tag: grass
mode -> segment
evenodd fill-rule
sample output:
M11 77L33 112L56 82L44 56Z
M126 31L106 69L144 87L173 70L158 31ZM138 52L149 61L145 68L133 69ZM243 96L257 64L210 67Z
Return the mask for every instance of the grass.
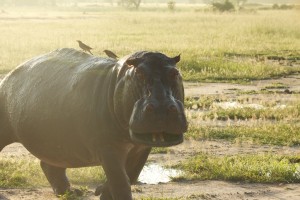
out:
M191 138L199 140L200 139L219 139L226 140L234 142L244 140L248 140L258 144L264 144L286 146L300 146L300 125L298 124L278 123L280 124L253 124L253 126L236 126L214 127L206 126L200 127L191 125L189 128L187 135L186 133L186 138Z
M24 159L2 158L0 160L0 188L24 188L42 186L50 186L46 179L40 167L38 159L32 160ZM101 183L105 181L105 176L103 171L101 167L85 167L87 168L68 169L67 174L72 185L79 186L85 186L96 185Z
M236 82L240 83L247 82L254 80L258 80L279 77L290 74L296 73L299 69L291 67L285 66L267 64L262 62L254 62L250 60L229 60L225 58L219 57L210 57L208 58L199 58L193 59L192 63L185 64L181 69L182 69L184 73L184 77L189 81L216 82Z
M152 147L151 153L154 154L167 154L168 152L168 148L162 147L154 147L153 149Z
M188 108L187 113L188 121L190 122L188 131L185 136L187 138L192 138L197 140L202 139L214 140L219 139L235 142L246 140L259 144L264 144L286 146L300 146L300 102L298 96L300 96L295 94L284 97L281 95L276 95L262 94L253 96L251 95L241 95L239 94L233 97L230 95L213 95L203 96L203 98L188 98L184 105ZM222 107L223 103L227 103L229 102L235 102L234 107ZM250 107L257 104L260 107Z
M284 76L293 73L300 72L299 62L300 30L299 12L295 11L258 11L254 14L244 13L228 13L224 14L196 12L191 8L169 13L165 10L151 10L130 11L119 9L98 10L90 8L77 8L53 10L43 9L39 11L31 9L4 8L10 14L0 15L0 46L0 73L5 73L14 68L20 63L37 55L63 47L78 48L75 40L80 39L94 48L93 54L103 56L102 50L109 49L121 56L140 50L161 51L171 56L181 54L182 61L178 64L186 81L214 82L248 82L252 80L265 79ZM275 95L261 102L265 109L240 108L228 109L215 108L214 103L229 101L227 97L207 95L199 98L186 98L185 107L197 113L189 115L190 126L185 138L193 138L199 140L227 140L233 142L246 140L261 144L288 146L300 146L299 103L288 104L282 109L273 109L274 105L284 105L281 95ZM212 179L221 180L270 183L275 182L300 182L299 156L284 156L265 154L216 156L207 154L200 154L178 166L186 172L185 179L208 180ZM18 188L44 186L49 185L40 168L37 160L13 159L0 158L0 188ZM71 169L67 171L71 183L76 186L88 186L97 184L106 180L102 168L89 168ZM240 92L243 97L237 96L233 99L243 104L252 103L248 98L250 94L245 95ZM267 89L286 89L286 85L279 83L265 87ZM144 200L176 200L182 198L167 198L143 197ZM154 148L152 153L169 153L168 148ZM221 122L223 126L203 125L213 121ZM73 199L72 194L67 194L60 197L62 199ZM252 123L238 124L239 121ZM286 63L281 63L283 57Z
M46 183L46 178L44 178L41 169L40 170L38 161L28 162L28 160L22 159L24 160L9 159L1 158L0 163L0 188L17 187L22 188L31 186L31 187L39 185L45 185Z
M276 83L274 83L270 85L266 86L265 85L265 89L286 89L289 87L286 85L282 83L278 82Z
M287 183L300 183L300 156L279 156L270 154L252 155L243 155L221 156L223 157L204 154L200 154L177 166L186 172L185 179L200 180L216 180L239 181L247 182L266 183L282 182Z
M296 105L298 106L271 108L265 108L259 109L250 107L238 108L233 108L225 109L223 108L215 109L206 113L202 115L202 118L205 119L228 120L248 120L252 119L255 120L257 119L274 120L278 121L283 120L291 120L299 119L300 117L300 105Z
M219 14L215 13L193 12L192 8L174 12L149 10L131 11L119 9L105 10L101 9L87 10L79 7L75 8L52 10L43 9L39 11L31 9L4 8L8 14L0 16L1 20L0 29L1 34L0 41L0 72L5 73L14 68L25 60L58 48L69 47L79 49L75 40L79 39L92 46L95 55L105 56L102 52L105 49L110 49L122 56L138 50L148 50L161 51L171 56L182 54L182 60L179 65L185 80L194 81L246 82L251 80L264 79L282 76L300 71L299 67L284 66L279 64L256 59L257 55L262 55L266 58L274 56L299 58L300 33L297 28L300 24L297 11L260 11L256 14L238 13ZM246 57L234 56L225 56L229 54L243 54L250 55Z
M202 98L187 97L185 98L184 105L186 109L207 109L212 106L212 104L216 101L216 97L210 96L204 96L204 95L200 97Z
M67 191L65 194L61 195L58 196L60 200L79 200L86 199L83 197L85 197L88 191L88 188L86 187L79 187L81 188L77 189L77 193L75 192L71 192Z

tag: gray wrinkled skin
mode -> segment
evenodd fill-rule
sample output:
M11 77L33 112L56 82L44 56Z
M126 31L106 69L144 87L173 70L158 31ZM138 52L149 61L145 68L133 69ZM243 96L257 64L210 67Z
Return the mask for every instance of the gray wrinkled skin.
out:
M180 58L169 58L162 54L147 52L137 53L123 58L117 64L116 60L96 57L71 49L64 48L32 59L22 64L6 76L0 84L0 150L14 142L20 142L34 155L41 160L41 166L54 191L58 195L70 190L70 185L65 174L66 168L102 165L107 177L107 182L96 190L101 195L100 199L127 200L132 200L130 185L135 183L146 161L152 146L170 146L182 142L182 134L188 129L183 109L183 88L180 74L175 76L168 75L170 67L174 68ZM162 80L169 76L175 78L170 87L168 81L151 81L152 87L148 87L147 81L137 78L137 69L141 66L149 71L143 75L150 77L158 77ZM160 68L151 67L153 59ZM168 128L173 121L178 125ZM155 115L159 116L160 121L155 121ZM151 62L147 62L148 56Z

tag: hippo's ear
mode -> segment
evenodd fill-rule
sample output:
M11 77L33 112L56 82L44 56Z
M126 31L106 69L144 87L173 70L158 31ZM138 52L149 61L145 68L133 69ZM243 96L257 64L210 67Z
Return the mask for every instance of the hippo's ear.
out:
M180 53L179 55L172 58L172 60L176 63L178 63L180 60Z
M142 59L140 58L130 58L128 59L127 59L126 63L128 66L132 66L137 67L142 61Z

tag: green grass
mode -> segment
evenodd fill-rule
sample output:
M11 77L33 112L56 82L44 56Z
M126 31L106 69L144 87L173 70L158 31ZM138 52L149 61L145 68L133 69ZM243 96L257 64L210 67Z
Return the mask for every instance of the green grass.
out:
M77 193L72 191L73 192L68 191L64 194L63 195L59 195L59 199L62 200L81 200L85 199L85 197L88 191L88 188L86 187L79 187L81 188L77 189Z
M168 148L164 147L154 147L153 149L152 147L151 153L154 154L164 154L168 153L169 149L168 151Z
M109 49L121 56L140 50L147 50L160 51L172 56L180 54L182 59L179 65L185 80L207 82L247 82L253 80L273 78L299 72L300 21L298 11L259 11L255 14L243 13L230 13L222 14L206 12L196 12L191 8L184 9L176 12L169 12L165 10L145 9L138 11L131 11L120 9L104 9L78 8L47 10L5 8L9 15L0 15L0 46L0 73L6 73L24 61L38 55L60 48L67 47L79 49L76 40L80 39L94 48L93 54L103 56L102 50ZM299 104L287 104L286 108L273 110L272 106L277 105L276 98L280 100L281 96L272 96L272 100L265 100L263 105L267 108L259 110L250 108L222 109L214 109L213 103L229 101L227 97L206 95L199 98L187 98L185 102L186 108L204 112L200 114L191 115L188 121L199 120L199 123L190 123L186 138L214 140L226 140L234 142L249 140L259 144L294 146L300 145ZM299 162L300 158L296 156L256 155L216 156L201 154L183 163L179 167L186 171L186 179L206 180L210 179L253 182L300 182ZM18 188L44 186L50 186L41 170L37 160L13 159L0 158L0 188ZM79 186L95 185L105 181L105 176L100 166L91 168L67 169L71 184ZM200 123L211 119L221 121L225 126L205 126ZM226 125L228 119L235 120L254 121L246 125ZM165 198L143 197L144 200L177 200L177 198ZM152 153L168 153L168 148L154 148ZM281 84L275 84L265 89L284 89L285 85ZM65 194L61 199L73 199L72 194ZM283 64L277 60L282 57L289 63ZM297 62L298 66L286 66L293 61Z
M203 95L198 98L186 98L185 106L188 108L187 112L188 121L190 122L188 131L185 136L186 139L206 140L221 141L227 141L238 144L244 144L269 145L285 146L291 146L297 148L300 146L300 102L297 94L285 95L277 94L241 95L238 90L236 94ZM174 180L180 181L192 179L193 180L220 180L240 182L271 183L281 182L286 183L300 183L300 157L297 155L281 155L279 150L276 154L255 154L255 146L253 151L248 154L243 154L227 153L217 156L212 153L201 153L193 157L187 161L184 161L177 166L186 173ZM236 102L239 107L227 109L219 107L228 102ZM276 89L284 89L286 85L279 83L270 85ZM262 105L261 109L246 107L251 104L257 104ZM243 145L239 145L239 148L243 149Z
M206 154L200 154L177 166L185 171L184 179L203 180L216 180L239 181L247 182L266 183L282 182L287 183L300 183L300 156L279 156L270 154L250 155L215 156Z
M24 61L35 56L60 48L69 47L79 49L75 40L79 39L93 47L94 54L104 56L102 50L111 49L119 55L123 56L138 50L151 50L163 52L170 56L181 54L182 60L179 65L185 80L197 81L243 82L251 80L263 79L282 76L300 71L299 67L282 66L277 62L270 62L256 59L257 55L270 56L278 56L298 58L300 56L299 47L300 43L299 18L297 11L260 11L256 14L240 13L232 13L222 14L206 12L196 12L191 8L175 12L168 12L164 10L151 10L130 11L122 9L95 9L91 11L85 8L73 8L53 10L42 9L40 10L30 9L4 8L10 15L1 15L0 35L0 72L5 73ZM234 56L225 56L229 54L243 54L250 55L246 57Z
M239 108L234 108L226 109L220 108L212 110L202 115L202 119L206 119L229 120L247 120L251 119L255 120L257 119L272 120L280 121L281 120L292 120L290 121L296 120L300 118L300 105L295 105L297 106L293 106L281 108L266 108L258 109L249 107Z
M188 138L192 138L197 140L202 139L214 140L217 139L227 140L233 142L244 140L248 140L260 144L280 145L293 146L300 145L300 104L298 95L294 94L289 96L260 94L255 96L249 95L237 95L233 97L230 95L204 95L199 98L186 98L185 106L188 108L187 112L187 116L189 123L189 129L184 137ZM227 103L228 102L237 102L237 108L222 108L223 103ZM262 105L261 109L249 107L248 106L253 105Z
M293 146L300 145L300 124L281 123L280 122L276 124L264 123L266 124L255 124L248 126L235 126L215 127L203 126L199 127L194 125L190 125L187 134L184 136L187 138L191 138L199 140L200 139L219 139L231 141L233 142L243 140L250 140L256 143L261 144L266 144L286 146Z
M240 82L238 83L248 82L252 80L257 80L273 78L279 77L299 72L299 69L291 67L285 66L267 64L262 62L254 62L250 60L238 60L240 61L233 60L229 60L225 58L215 57L211 57L207 58L197 58L193 59L189 62L183 64L182 68L184 76L187 81L218 82Z
M274 83L265 87L265 89L285 89L290 88L286 85L282 83L278 82L276 83Z
M39 162L36 158L35 160L26 159L1 158L0 159L0 188L24 188L42 186L50 186L46 179L40 167ZM88 167L84 168L68 169L67 174L69 178L71 184L77 186L83 186L96 185L101 183L105 181L105 176L103 171L101 167Z
M206 109L212 106L212 104L216 101L216 97L210 96L204 96L204 95L198 98L190 97L186 97L184 103L185 108L188 109L192 109L194 108L199 109Z
M266 109L272 109L276 111L291 113L293 115L297 115L297 112L300 112L300 95L296 93L291 96L284 96L280 93L260 93L252 91L246 91L242 92L239 88L231 88L232 94L211 94L213 95L207 94L202 94L198 97L186 97L184 103L185 108L189 111L191 110L203 112L204 111L215 112L222 109L226 108L226 103L236 103L236 107L229 107L225 110L230 110L235 111L235 109L255 107L253 104L256 104L257 106L261 105L261 110Z

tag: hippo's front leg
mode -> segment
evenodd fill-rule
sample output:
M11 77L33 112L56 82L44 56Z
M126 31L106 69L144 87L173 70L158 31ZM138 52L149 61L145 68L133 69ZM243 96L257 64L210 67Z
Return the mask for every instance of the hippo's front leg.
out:
M126 173L130 181L130 184L136 184L139 175L144 166L149 154L151 150L151 148L150 147L146 147L141 145L142 146L136 146L130 150L127 156L126 165ZM101 199L106 200L104 199L109 199L113 198L110 195L108 188L108 183L106 182L105 184L98 186L95 192L96 197L97 196L101 194Z
M102 166L104 170L106 175L107 181L104 185L100 199L103 200L132 200L130 181L126 172L125 166L127 154L127 150L123 148L112 148L112 146L109 146L109 148L105 148L102 155Z
M137 145L133 148L132 148L128 154L126 162L126 171L128 176L130 180L131 185L136 184L136 183L141 172L147 160L149 154L151 150L151 147L147 147L142 145Z

